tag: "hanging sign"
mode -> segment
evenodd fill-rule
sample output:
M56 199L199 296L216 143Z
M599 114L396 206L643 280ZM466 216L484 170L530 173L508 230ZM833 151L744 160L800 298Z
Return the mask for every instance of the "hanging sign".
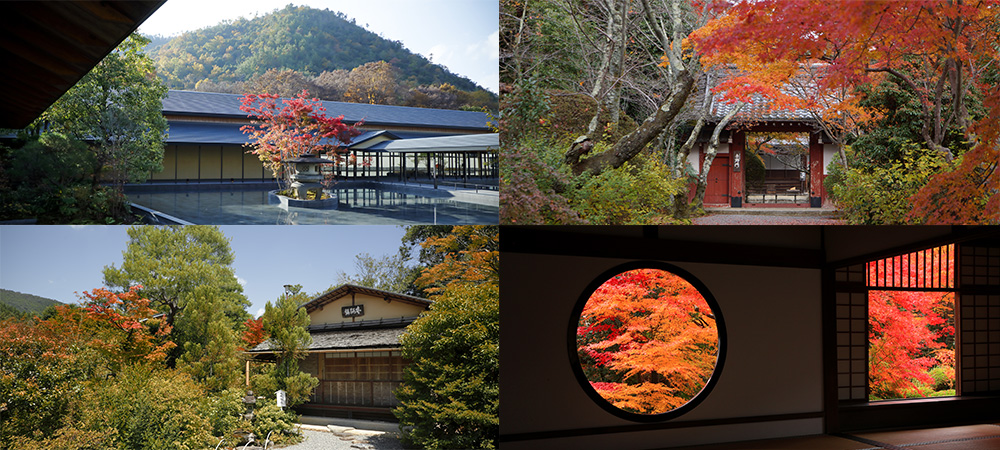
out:
M733 172L740 172L741 168L741 156L742 152L734 152L733 168Z
M342 306L342 314L344 318L363 316L364 314L364 305L353 305L351 306Z

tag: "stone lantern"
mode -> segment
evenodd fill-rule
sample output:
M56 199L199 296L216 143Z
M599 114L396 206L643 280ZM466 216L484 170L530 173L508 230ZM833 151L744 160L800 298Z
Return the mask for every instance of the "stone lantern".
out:
M308 191L315 189L317 194L316 198L318 201L322 192L322 187L321 183L324 177L321 168L321 164L332 164L335 162L312 154L307 153L295 158L283 160L284 162L293 164L294 170L290 177L292 181L291 187L296 193L299 200L306 200Z

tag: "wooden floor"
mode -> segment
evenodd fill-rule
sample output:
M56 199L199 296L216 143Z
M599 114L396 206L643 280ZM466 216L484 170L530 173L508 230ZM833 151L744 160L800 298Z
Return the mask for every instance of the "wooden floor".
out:
M673 447L674 450L785 450L789 449L820 450L893 450L905 449L926 450L993 450L1000 449L1000 423L898 431L858 433L835 435L821 435L769 440L751 441L690 447Z

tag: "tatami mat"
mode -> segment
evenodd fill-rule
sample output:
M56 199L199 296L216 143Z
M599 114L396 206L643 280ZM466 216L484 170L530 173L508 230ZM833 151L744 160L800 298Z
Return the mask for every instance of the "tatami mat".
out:
M1000 426L988 424L984 425L976 425L899 431L864 433L853 434L862 438L899 446L905 446L931 442L961 440L976 438L980 439L993 436L1000 437Z
M675 448L674 450L788 450L792 449L815 450L878 450L882 449L895 450L901 449L924 450L1000 450L1000 423L990 424L909 430L863 433L839 436L824 435L707 445Z
M740 442L727 444L718 444L678 448L672 450L783 450L798 449L821 450L858 450L870 448L870 445L844 438L826 435L813 436Z

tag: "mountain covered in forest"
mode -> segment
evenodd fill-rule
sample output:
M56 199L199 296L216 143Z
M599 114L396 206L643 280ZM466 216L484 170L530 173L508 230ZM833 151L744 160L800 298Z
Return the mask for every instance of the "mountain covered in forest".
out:
M301 6L289 6L252 19L242 18L182 34L168 40L154 35L146 51L154 61L159 74L170 88L222 92L249 91L248 86L274 84L276 79L285 85L323 80L331 87L306 85L328 100L351 100L342 98L329 98L344 94L350 72L361 67L371 68L383 61L391 66L394 85L394 104L405 104L414 94L433 97L444 92L474 94L495 102L496 96L464 77L452 73L422 56L411 52L401 42L388 40L358 25L342 13ZM470 103L460 101L456 108ZM442 107L431 105L411 105L415 106Z
M64 303L58 301L30 294L27 294L5 289L0 289L0 305L6 305L22 313L36 314L40 313L50 306L59 305Z

